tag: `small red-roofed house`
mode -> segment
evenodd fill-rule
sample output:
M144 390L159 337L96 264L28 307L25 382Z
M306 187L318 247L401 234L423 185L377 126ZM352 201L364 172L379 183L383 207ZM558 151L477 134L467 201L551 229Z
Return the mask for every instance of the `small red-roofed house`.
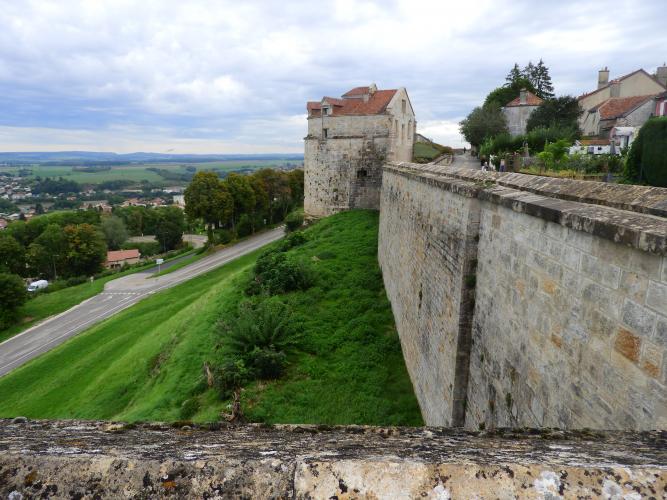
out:
M519 96L505 105L502 110L506 118L509 131L512 136L518 136L526 133L526 128L528 119L534 110L536 110L543 101L542 99L526 89L521 89Z
M124 266L138 263L140 259L140 253L138 249L129 249L129 250L107 251L107 259L105 267L109 269L116 269Z

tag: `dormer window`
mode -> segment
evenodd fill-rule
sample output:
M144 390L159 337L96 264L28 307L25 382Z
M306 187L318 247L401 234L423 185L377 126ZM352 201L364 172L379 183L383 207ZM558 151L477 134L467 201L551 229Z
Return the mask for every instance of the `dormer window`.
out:
M332 113L332 109L330 106L327 106L323 107L323 114L326 116L330 116Z

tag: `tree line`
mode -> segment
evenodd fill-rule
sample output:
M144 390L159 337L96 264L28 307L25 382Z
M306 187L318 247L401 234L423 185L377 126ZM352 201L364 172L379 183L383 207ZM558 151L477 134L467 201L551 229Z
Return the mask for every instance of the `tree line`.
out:
M193 220L201 220L206 227L209 245L215 243L215 230L226 230L233 236L245 236L251 234L265 226L283 221L291 210L303 205L304 181L303 170L292 170L288 172L270 169L261 169L249 175L230 174L224 179L220 179L214 172L199 172L195 174L192 181L184 192L186 215Z

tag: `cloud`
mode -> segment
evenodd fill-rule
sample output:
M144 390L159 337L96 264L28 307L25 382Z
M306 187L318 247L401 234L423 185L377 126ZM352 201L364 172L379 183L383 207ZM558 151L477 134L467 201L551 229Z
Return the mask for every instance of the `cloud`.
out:
M544 58L559 93L577 94L593 88L599 67L608 65L614 77L641 67L652 70L666 58L663 0L617 1L611 10L605 2L564 0L557 3L521 0L417 1L341 0L324 4L307 1L104 0L12 0L0 10L0 124L0 150L43 149L45 144L59 150L75 144L104 145L104 150L151 149L175 143L184 149L226 152L276 148L275 152L303 150L305 101L338 94L354 86L375 82L382 88L408 87L421 132L456 146L459 120L502 82L510 66Z

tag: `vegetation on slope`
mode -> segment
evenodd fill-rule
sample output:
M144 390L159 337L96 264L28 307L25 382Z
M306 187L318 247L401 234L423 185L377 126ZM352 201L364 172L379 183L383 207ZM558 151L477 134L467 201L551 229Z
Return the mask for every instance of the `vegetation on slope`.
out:
M217 388L208 386L203 364L224 365L225 352L220 343L226 330L218 325L235 319L253 273L253 266L261 250L181 285L152 296L0 379L0 416L24 415L35 418L95 418L128 420L172 420L216 421L227 405ZM290 311L289 319L301 332L296 348L288 353L285 372L279 380L258 380L247 385L242 395L244 412L251 421L338 424L421 425L421 417L403 361L396 331L376 260L378 215L374 212L356 211L332 216L304 231L306 242L286 252L289 258L307 265L314 272L314 281L307 290L297 290L272 296L256 295L253 300L279 301Z
M445 153L453 153L452 148L432 142L415 142L413 149L413 161L419 163L428 163Z

